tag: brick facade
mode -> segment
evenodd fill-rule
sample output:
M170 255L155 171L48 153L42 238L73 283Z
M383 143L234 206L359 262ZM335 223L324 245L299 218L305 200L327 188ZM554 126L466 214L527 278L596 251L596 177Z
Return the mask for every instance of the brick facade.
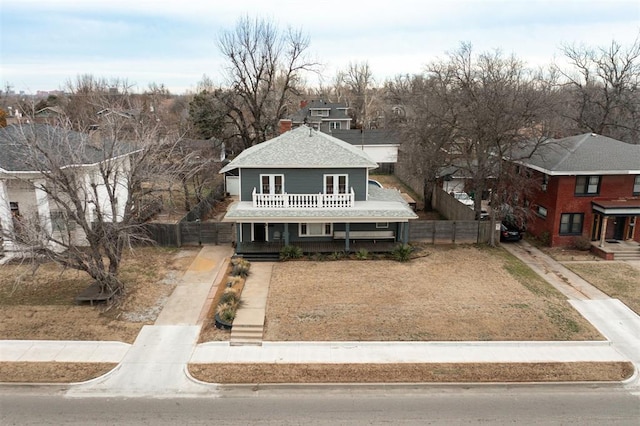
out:
M592 201L597 199L634 198L633 190L635 175L600 175L600 189L598 195L576 195L576 176L549 176L546 190L542 191L544 174L537 171L532 171L534 178L541 184L530 199L531 206L534 212L533 218L529 220L527 230L534 236L540 237L548 232L550 246L568 246L572 244L577 235L560 235L560 229L561 215L565 213L583 213L582 232L581 236L590 239L594 239L592 234L593 230L594 218L592 207ZM613 225L607 228L607 238L612 238ZM546 208L546 218L539 213L539 206ZM640 232L636 231L634 239L640 242Z

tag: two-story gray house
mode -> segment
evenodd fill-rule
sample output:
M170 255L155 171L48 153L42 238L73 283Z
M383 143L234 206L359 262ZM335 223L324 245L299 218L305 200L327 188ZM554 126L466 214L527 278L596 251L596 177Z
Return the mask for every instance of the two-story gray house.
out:
M369 251L387 251L397 244L408 242L408 221L417 217L397 190L381 188L369 182L369 172L378 165L361 149L329 135L305 126L301 126L268 141L245 150L219 172L237 171L239 178L239 201L230 206L223 221L236 223L236 253L241 254L256 252L278 252L283 245L298 245L306 252L351 251L366 247Z

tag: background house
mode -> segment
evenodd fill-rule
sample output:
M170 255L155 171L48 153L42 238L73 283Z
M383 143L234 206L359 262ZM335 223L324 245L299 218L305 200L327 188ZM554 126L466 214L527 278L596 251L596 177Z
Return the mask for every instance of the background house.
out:
M6 251L20 251L19 239L22 225L37 223L44 234L63 239L67 234L71 234L71 244L86 245L86 239L84 233L66 218L66 212L54 202L44 189L48 184L41 171L34 164L27 140L38 140L42 143L54 145L58 156L57 160L62 166L79 175L78 181L85 184L77 190L83 192L88 220L92 222L96 212L92 205L102 206L106 221L117 221L124 213L125 202L119 203L116 207L116 217L111 216L112 209L106 189L100 183L102 179L99 172L99 164L103 161L115 161L114 175L117 198L123 200L127 198L127 183L121 180L127 175L123 170L129 167L129 155L134 151L104 153L99 144L91 142L89 135L44 124L33 125L12 125L0 129L0 210L0 226L3 238L2 248ZM98 202L94 203L93 188L95 183ZM82 158L82 163L74 162L73 158Z
M349 251L366 242L369 250L389 251L393 246L385 243L408 242L408 221L417 217L397 190L385 189L369 184L369 172L378 165L361 149L329 135L302 125L268 141L245 150L222 169L221 174L236 170L239 177L239 201L229 207L224 221L236 223L236 251L240 254L249 254L261 251L278 253L283 245L305 246L307 251L320 252Z
M313 100L309 101L301 101L299 110L287 119L280 121L280 131L281 133L306 124L316 129L327 133L332 130L347 130L351 128L351 123L352 119L348 113L349 107L343 103L335 103L322 100Z
M629 144L596 134L583 134L562 139L547 141L530 159L522 161L538 184L529 200L535 215L528 223L527 230L535 236L549 240L550 246L567 246L573 244L576 237L582 237L597 242L596 246L604 246L607 242L630 241L640 242L639 218L640 214L640 145Z

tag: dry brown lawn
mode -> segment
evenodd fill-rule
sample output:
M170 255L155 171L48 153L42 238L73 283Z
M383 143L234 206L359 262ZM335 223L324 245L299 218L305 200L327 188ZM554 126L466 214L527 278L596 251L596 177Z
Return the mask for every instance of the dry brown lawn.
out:
M136 249L125 255L121 270L121 277L126 286L126 294L113 305L76 305L74 297L92 282L86 274L73 270L64 270L54 263L44 264L34 271L28 264L8 264L0 266L0 339L73 340L112 340L132 343L143 325L153 323L167 298L175 287L175 283L195 257L197 249L174 249L145 247Z
M436 382L441 383L464 382L551 382L574 381L621 381L632 376L634 369L633 364L626 362L597 363L581 362L577 363L498 363L491 364L479 363L389 364L191 364L188 371L197 379L207 382L227 384L298 383L417 383Z
M115 368L118 364L110 363L67 363L63 362L49 363L19 362L0 362L0 382L5 383L76 383L86 381L103 375Z
M566 262L564 265L573 271L611 297L616 298L620 300L637 313L640 314L640 271L623 262L605 261L607 262L599 262L577 263Z
M353 260L337 261L293 261L276 264L273 271L266 311L265 340L276 341L430 341L599 340L603 337L570 306L564 297L523 264L503 250L462 246L454 248L425 246L417 258L406 264L388 260L364 261Z

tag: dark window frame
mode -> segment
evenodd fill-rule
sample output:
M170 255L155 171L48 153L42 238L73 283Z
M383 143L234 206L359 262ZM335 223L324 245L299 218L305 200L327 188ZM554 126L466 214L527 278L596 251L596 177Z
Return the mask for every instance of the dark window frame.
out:
M574 194L577 196L592 196L600 194L600 190L602 179L601 175L580 175L576 177L576 182L574 190ZM590 182L593 177L598 179L595 192L589 192L589 187L593 184ZM578 182L583 179L584 179L584 182Z
M636 196L640 195L640 175L636 175L634 180L633 191L633 195Z
M559 235L566 236L571 236L582 235L584 224L584 213L562 213L560 216ZM563 230L563 217L569 216L569 220L567 224L567 229ZM580 229L577 231L573 230L574 226L579 222L576 222L575 218L579 218Z

